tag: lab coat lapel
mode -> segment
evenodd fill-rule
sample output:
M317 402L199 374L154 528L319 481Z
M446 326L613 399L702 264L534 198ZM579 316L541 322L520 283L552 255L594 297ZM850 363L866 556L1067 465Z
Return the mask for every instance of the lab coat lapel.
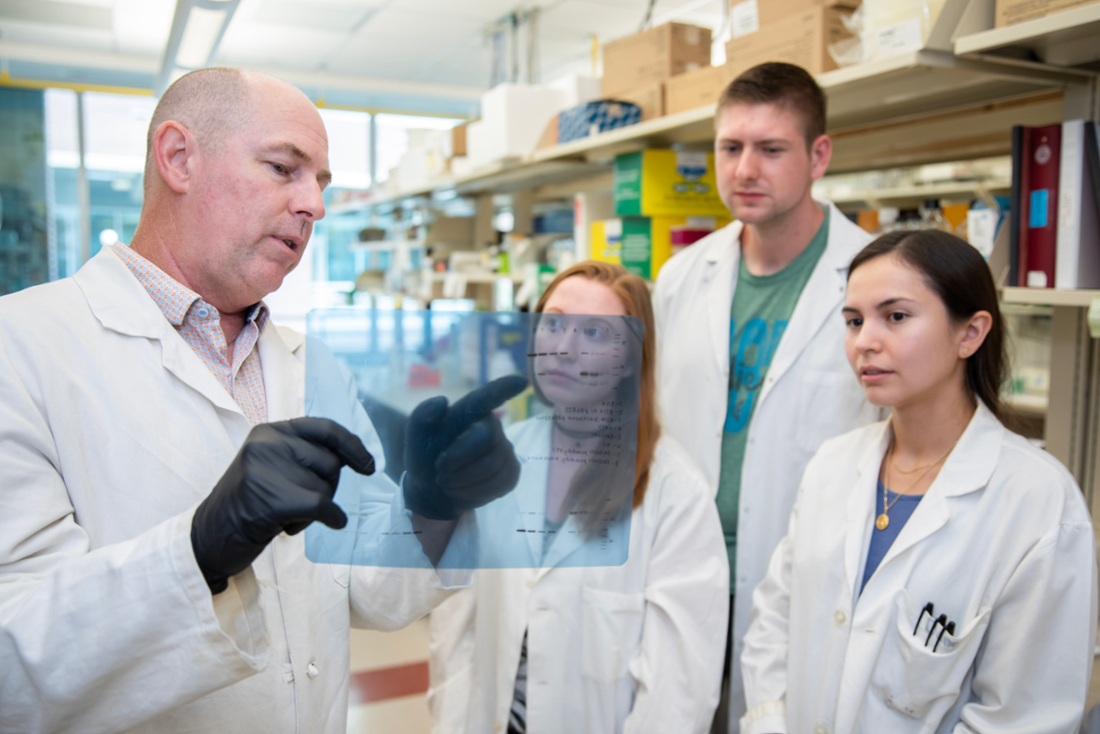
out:
M725 237L710 244L705 261L706 269L702 278L702 285L706 294L709 333L720 375L729 375L730 351L730 318L738 265L740 258L740 235L743 224L736 222L732 226L720 231Z
M316 378L307 374L302 361L297 358L297 351L305 349L305 336L290 329L282 329L269 322L258 340L259 354L263 375L267 405L268 422L285 420L309 414L310 404L317 391Z
M987 485L996 466L1005 429L980 401L978 408L948 459L881 562L880 568L886 567L890 562L947 524L950 518L951 499L981 489Z
M93 313L105 328L124 335L160 341L162 351L162 366L180 380L201 394L220 409L238 414L244 420L243 413L225 388L177 332L129 269L110 248L104 248L73 277L85 296Z
M863 567L874 515L879 471L891 434L888 423L882 423L876 440L869 440L858 464L858 477L848 498L844 558L845 574L849 584L854 606L859 593L863 575Z
M850 254L838 243L843 237L840 227L844 215L830 204L828 244L801 293L768 370L768 377L759 397L759 402L766 400L769 393L796 360L828 318L837 318L836 309L841 302L845 293L847 269L850 262Z

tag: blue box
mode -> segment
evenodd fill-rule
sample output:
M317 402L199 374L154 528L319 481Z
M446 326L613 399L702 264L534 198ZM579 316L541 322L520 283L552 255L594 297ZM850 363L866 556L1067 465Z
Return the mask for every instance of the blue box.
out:
M630 103L611 100L604 100L586 103L559 113L558 126L558 142L563 143L586 137L590 135L635 124L641 121L641 110L639 106Z

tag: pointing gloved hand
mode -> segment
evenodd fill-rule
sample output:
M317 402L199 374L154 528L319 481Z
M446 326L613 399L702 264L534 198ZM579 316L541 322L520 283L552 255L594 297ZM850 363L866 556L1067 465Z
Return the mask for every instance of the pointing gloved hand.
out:
M243 571L280 532L298 533L315 520L337 529L345 527L347 516L333 501L341 469L345 464L361 474L373 474L375 461L357 436L329 419L310 417L257 425L252 429L230 466L209 495L197 508L192 522L191 539L196 559L212 593L217 594L226 589L229 577Z
M473 391L448 407L447 398L440 396L424 401L412 411L406 431L404 493L407 508L420 516L434 520L455 520L464 512L484 505L512 491L519 477L520 467L512 446L505 436L500 421L491 413L495 408L525 390L527 380L519 375L511 375L493 381Z

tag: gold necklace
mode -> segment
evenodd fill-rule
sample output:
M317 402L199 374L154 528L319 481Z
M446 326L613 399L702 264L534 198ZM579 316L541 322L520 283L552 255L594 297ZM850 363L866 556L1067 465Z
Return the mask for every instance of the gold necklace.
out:
M878 530L885 531L889 525L888 511L900 498L906 492L899 492L893 501L888 503L887 488L889 468L892 464L894 441L892 436L887 453L883 485L883 497L884 511L875 519L875 525ZM950 455L958 441L958 438L943 456L935 462L924 467L923 471L906 490L910 490L918 484L931 469L941 463Z

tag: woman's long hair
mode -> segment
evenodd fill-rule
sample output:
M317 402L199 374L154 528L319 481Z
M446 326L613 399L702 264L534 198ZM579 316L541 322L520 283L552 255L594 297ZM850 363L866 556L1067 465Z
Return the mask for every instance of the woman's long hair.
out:
M618 296L627 314L639 320L643 326L641 364L640 372L636 378L626 378L636 382L638 391L637 442L632 508L642 505L648 484L651 466L660 432L660 426L657 417L655 367L655 322L650 294L643 279L627 272L625 268L619 265L590 260L576 264L559 274L547 287L534 308L534 313L542 313L547 302L559 284L567 278L582 277L606 286ZM574 489L583 486L599 486L599 476L604 470L600 465L588 465L576 476L570 494L574 494Z
M966 386L971 396L981 400L999 420L1011 423L1014 417L1000 398L1000 389L1007 379L1008 370L1005 329L991 272L986 262L974 247L956 236L937 230L893 231L876 239L856 255L849 268L848 278L860 266L878 257L892 254L921 274L927 284L939 297L953 322L962 323L981 310L991 314L991 327L982 344L966 361L965 372Z

